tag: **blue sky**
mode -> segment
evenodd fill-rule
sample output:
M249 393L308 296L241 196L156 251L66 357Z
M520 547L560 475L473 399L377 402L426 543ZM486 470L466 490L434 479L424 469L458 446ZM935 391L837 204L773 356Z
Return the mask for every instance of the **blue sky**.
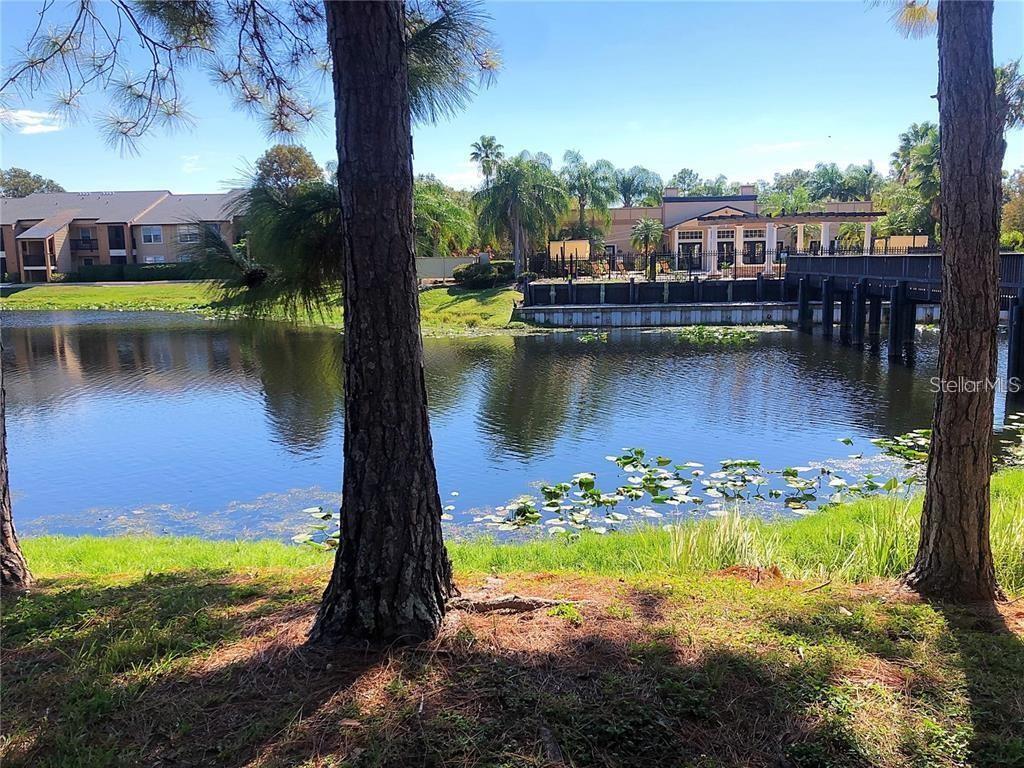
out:
M508 151L545 151L558 161L567 148L579 149L588 160L606 158L617 166L644 165L667 177L683 166L709 176L724 173L734 181L752 181L824 160L844 165L871 160L884 169L900 131L913 121L938 120L935 99L937 68L935 39L905 40L890 28L886 10L855 0L848 2L599 2L495 3L488 6L504 66L493 85L452 121L415 128L415 169L467 188L479 179L468 159L469 144L482 134L494 134ZM193 129L147 137L136 156L123 156L107 148L88 118L60 127L44 116L45 102L13 103L9 107L27 110L19 127L0 133L0 166L24 166L75 190L167 188L179 192L215 191L225 187L270 144L258 122L231 109L229 99L198 73L189 78L189 107L197 122ZM995 10L995 58L998 63L1024 55L1024 3L1002 0ZM0 37L5 61L31 30L40 2L0 1ZM322 164L334 155L330 118L322 130L300 138ZM1024 166L1024 129L1009 135L1005 167ZM85 107L100 112L104 99L96 95Z

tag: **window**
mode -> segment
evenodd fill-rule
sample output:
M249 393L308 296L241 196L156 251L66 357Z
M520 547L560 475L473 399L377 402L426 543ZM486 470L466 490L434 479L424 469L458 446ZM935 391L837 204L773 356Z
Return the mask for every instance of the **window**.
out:
M91 258L84 258L83 261L83 266L93 266L94 262L95 261Z
M679 232L679 240L703 240L703 234L701 230L685 230Z
M765 238L766 234L766 229L743 229L743 235L744 239L761 239Z
M123 227L119 226L108 226L107 231L108 243L111 250L125 250L125 231Z
M87 227L79 227L78 230L78 239L83 240L94 240L94 229Z
M145 255L145 263L150 264L160 264L165 263L165 257L162 255Z
M162 227L158 225L154 226L142 226L142 242L145 244L162 244Z
M605 244L605 250L606 256L614 257L616 254L616 244Z
M192 253L179 253L177 261L180 262L192 262Z
M718 230L717 236L719 240L730 240L735 239L735 230L733 229Z
M216 222L205 222L204 225L208 232L216 235L220 235L220 224Z
M200 238L199 226L194 224L185 224L177 226L178 242L183 244L194 243L198 243Z

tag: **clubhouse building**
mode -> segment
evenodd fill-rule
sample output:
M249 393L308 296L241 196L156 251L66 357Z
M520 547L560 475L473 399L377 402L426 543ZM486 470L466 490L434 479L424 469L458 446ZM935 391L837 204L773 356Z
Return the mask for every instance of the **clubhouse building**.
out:
M760 212L754 185L743 185L737 195L693 197L680 195L677 188L668 187L664 191L662 204L657 207L628 207L611 209L611 223L605 234L605 250L609 258L632 253L636 250L631 244L633 225L642 218L655 218L664 226L664 239L658 251L688 257L693 268L714 273L722 263L771 269L778 253L804 253L825 254L837 252L840 225L846 223L862 224L864 228L864 254L871 253L874 246L871 227L886 212L873 210L872 201L829 202L819 211L772 215Z

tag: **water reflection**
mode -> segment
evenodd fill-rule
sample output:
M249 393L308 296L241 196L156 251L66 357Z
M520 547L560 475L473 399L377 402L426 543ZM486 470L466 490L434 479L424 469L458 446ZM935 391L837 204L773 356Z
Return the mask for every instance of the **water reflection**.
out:
M341 475L342 395L342 338L336 332L299 330L275 324L225 324L177 314L86 313L13 313L3 316L12 473L19 515L27 532L104 530L129 519L135 528L233 535L245 532L279 535L287 513L315 503L336 504ZM664 332L620 331L603 342L583 344L577 334L425 340L425 366L441 492L460 491L457 516L462 519L529 490L532 482L561 480L579 470L606 470L604 455L635 444L674 458L712 464L729 457L755 458L775 467L846 456L846 451L873 451L868 439L928 425L936 338L925 332L915 368L889 367L886 360L791 332L764 334L748 349L694 350ZM835 441L843 435L859 443L850 450Z

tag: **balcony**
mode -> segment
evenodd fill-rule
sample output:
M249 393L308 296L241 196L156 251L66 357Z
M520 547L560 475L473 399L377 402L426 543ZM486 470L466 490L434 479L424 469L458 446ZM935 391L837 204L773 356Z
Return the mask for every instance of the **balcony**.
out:
M98 253L98 241L90 238L91 239L70 239L70 249L73 254L82 253Z

